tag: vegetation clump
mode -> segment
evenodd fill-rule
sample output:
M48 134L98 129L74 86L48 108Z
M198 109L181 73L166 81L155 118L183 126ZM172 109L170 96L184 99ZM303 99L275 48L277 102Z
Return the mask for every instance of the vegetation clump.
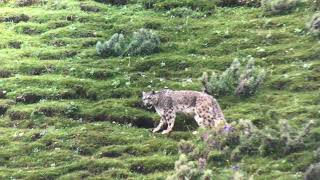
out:
M261 3L261 5L265 12L269 14L282 14L287 13L291 11L298 6L298 1L296 0L262 0Z
M320 13L315 13L317 14L314 14L310 21L307 25L307 27L312 34L315 35L320 35Z
M25 22L29 21L30 17L28 15L24 14L20 14L20 15L5 17L4 19L0 19L0 21L9 22L17 23L21 22Z
M149 30L143 28L138 31L133 33L133 37L130 42L125 51L124 54L129 56L132 55L146 55L154 53L159 52L160 48L160 40L158 36L156 34Z
M320 176L320 163L318 163L314 164L310 165L310 166L307 170L305 174L305 175L304 179L307 180L318 180Z
M165 13L171 17L177 17L181 18L186 17L197 18L206 17L206 14L201 11L195 11L187 7L179 7L172 9L166 12L168 13Z
M267 72L263 69L255 66L254 58L250 58L247 62L246 66L241 66L240 60L236 59L232 62L229 68L224 71L220 76L213 72L209 77L207 73L203 73L202 82L204 86L206 92L212 95L219 96L228 95L233 94L240 97L247 97L255 94L258 89L264 81Z
M316 11L320 10L320 0L311 0L307 1L310 2L308 4L310 5L312 10Z
M16 0L17 7L18 6L22 7L25 6L30 6L35 4L39 2L39 0Z
M85 3L81 3L80 5L80 9L83 11L88 12L99 12L100 10L100 8L95 6L91 6L91 5Z
M261 3L261 0L217 0L217 4L220 6L226 6L230 7L235 6L244 6L259 7Z
M123 53L125 49L125 45L126 43L123 35L121 34L116 33L107 41L103 43L102 43L99 41L96 46L97 53L101 56L119 56L123 55Z
M95 0L95 1L108 4L115 5L124 5L128 3L130 1L126 0Z
M266 127L262 129L258 129L251 121L245 120L240 120L237 124L235 123L225 125L216 129L201 130L196 134L196 138L191 141L181 140L178 146L179 148L180 157L175 166L175 173L167 179L196 179L201 177L204 179L212 177L212 173L209 169L223 165L237 162L247 155L277 156L277 157L296 152L304 148L304 139L310 134L311 128L315 123L312 121L308 122L304 128L300 131L289 126L287 121L281 121L278 126L280 131L272 128ZM210 177L204 178L205 174ZM238 173L233 174L235 177Z
M174 174L168 177L167 180L176 179L210 179L214 176L211 170L210 170L213 164L217 165L217 163L223 164L226 163L226 155L229 151L227 150L234 145L238 143L238 132L230 125L225 125L217 129L204 130L200 130L199 133L197 131L196 138L192 141L187 141L183 140L178 144L180 156L179 160L175 164L175 170Z
M141 1L145 8L149 9L164 10L169 10L177 8L183 8L181 7L188 8L189 8L193 10L205 12L208 15L212 14L214 11L216 7L216 0L196 0L198 1L190 0L182 0L178 1L172 0L141 0Z
M154 53L159 52L160 48L160 40L157 35L150 30L147 30L142 28L138 31L133 33L133 37L131 39L127 39L121 34L115 34L107 41L103 43L99 41L96 46L97 53L101 56L107 57L110 56L127 56L142 55L146 55Z

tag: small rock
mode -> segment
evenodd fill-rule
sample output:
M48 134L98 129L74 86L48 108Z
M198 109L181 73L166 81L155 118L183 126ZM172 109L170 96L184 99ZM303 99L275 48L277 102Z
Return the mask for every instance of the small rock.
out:
M0 90L0 98L5 98L5 97L7 93L6 91Z

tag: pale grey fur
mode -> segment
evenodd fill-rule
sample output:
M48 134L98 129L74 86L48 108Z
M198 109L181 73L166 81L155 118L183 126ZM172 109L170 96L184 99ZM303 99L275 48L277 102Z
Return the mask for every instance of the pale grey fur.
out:
M194 91L175 91L167 89L156 92L143 92L143 103L147 106L153 106L161 118L159 125L152 132L157 132L162 128L164 124L168 125L167 129L162 132L164 134L168 133L172 130L175 121L176 113L184 113L193 116L200 127L217 127L220 123L225 124L225 119L221 109L216 99L206 93Z

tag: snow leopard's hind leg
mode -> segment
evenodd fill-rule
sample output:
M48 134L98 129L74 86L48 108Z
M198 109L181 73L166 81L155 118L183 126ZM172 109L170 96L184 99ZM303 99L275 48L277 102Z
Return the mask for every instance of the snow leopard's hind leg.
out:
M164 112L163 119L164 117L168 126L167 129L162 132L162 134L167 134L171 132L174 126L176 115L175 110L174 112L173 108L168 108L170 109L166 109Z
M212 105L205 99L199 99L199 100L196 105L195 110L195 117L194 117L200 127L214 127L215 125L214 115L212 112Z
M165 123L166 125L166 121L164 116L162 116L160 120L160 122L156 128L154 128L152 132L154 133L159 131L164 125Z

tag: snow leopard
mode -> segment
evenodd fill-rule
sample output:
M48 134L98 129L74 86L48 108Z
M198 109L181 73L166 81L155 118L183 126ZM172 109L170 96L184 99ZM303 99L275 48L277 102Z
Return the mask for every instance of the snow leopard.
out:
M165 124L167 124L167 129L161 132L163 134L167 134L171 132L174 126L176 115L176 113L183 113L187 115L193 116L199 127L208 128L214 128L222 126L226 124L226 121L223 113L216 99L209 95L204 92L200 92L188 90L184 90L176 91L168 89L164 89L156 92L155 91L147 92L142 92L142 99L144 106L150 108L154 107L156 111L159 115L161 117L160 122L157 127L153 129L153 133L160 131Z

